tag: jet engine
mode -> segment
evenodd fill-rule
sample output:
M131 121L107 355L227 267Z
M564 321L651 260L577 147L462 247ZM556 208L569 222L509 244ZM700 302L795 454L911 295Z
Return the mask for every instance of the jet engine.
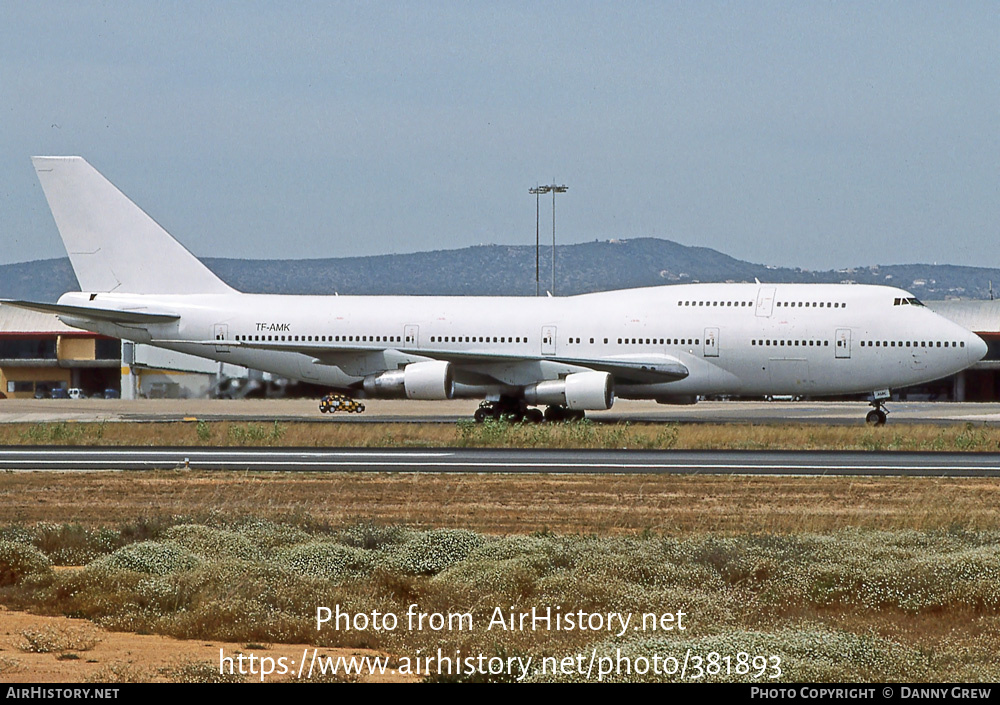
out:
M581 372L568 375L565 379L539 382L524 388L524 398L528 405L561 405L573 410L605 410L611 408L614 402L613 377L607 372Z
M454 381L451 363L444 361L428 361L408 364L401 370L393 370L365 377L363 387L366 393L373 397L393 397L426 400L441 400L454 398Z

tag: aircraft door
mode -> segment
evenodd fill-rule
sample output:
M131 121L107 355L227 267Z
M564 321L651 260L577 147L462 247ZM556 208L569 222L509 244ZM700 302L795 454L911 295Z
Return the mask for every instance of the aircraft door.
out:
M228 324L214 324L214 338L217 342L215 348L216 352L226 353L230 352L230 346L224 343L228 340Z
M758 292L755 315L761 317L770 317L772 313L775 294L775 287L761 287Z
M851 329L837 329L835 339L835 358L849 359L851 356Z
M541 353L543 356L556 354L556 342L557 326L543 326L541 333Z
M411 348L418 347L419 343L419 326L411 324L410 325L404 325L403 348Z
M704 357L719 357L719 328L705 328L704 333Z

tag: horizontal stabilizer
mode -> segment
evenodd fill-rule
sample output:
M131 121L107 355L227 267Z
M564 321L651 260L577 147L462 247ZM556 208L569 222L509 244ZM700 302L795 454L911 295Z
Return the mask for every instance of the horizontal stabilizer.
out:
M179 319L180 315L165 313L152 313L141 311L118 310L44 303L16 300L10 300L2 299L1 304L41 312L69 316L76 318L127 324L168 323Z

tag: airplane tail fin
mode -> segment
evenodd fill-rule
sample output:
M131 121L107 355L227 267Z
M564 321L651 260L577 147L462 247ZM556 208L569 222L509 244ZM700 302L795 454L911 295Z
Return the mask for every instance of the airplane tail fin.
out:
M32 157L33 164L82 291L147 294L228 293L234 291L80 156Z

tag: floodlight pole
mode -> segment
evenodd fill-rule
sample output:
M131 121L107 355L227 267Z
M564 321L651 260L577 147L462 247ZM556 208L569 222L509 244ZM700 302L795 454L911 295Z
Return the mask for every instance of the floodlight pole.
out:
M553 184L544 188L551 191L553 203L552 208L552 272L551 293L554 297L556 292L555 285L555 271L556 249L556 201L555 197L557 193L564 193L568 191L568 187L564 185L557 185Z
M540 279L539 275L540 271L539 256L540 245L539 234L539 202L540 194L547 192L547 187L537 187L529 189L530 194L536 195L536 298L540 293Z

